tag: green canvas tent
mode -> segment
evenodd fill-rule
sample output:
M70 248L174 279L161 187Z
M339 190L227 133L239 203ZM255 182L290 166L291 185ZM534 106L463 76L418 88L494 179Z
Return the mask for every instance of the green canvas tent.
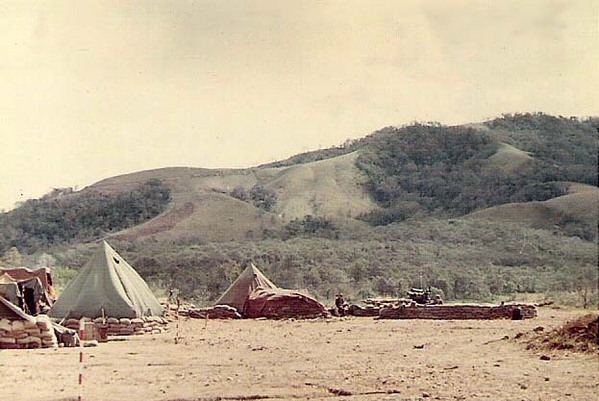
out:
M145 282L131 266L115 251L104 240L102 245L89 261L84 265L78 274L70 283L51 308L48 314L55 318L77 318L85 317L94 318L102 316L121 318L132 318L146 316L159 315L163 314L163 309Z
M269 279L265 277L261 271L252 263L248 263L247 267L244 270L234 282L229 287L221 297L216 301L216 305L228 305L237 309L239 313L243 313L245 303L250 293L259 287L266 289L273 288L277 288Z

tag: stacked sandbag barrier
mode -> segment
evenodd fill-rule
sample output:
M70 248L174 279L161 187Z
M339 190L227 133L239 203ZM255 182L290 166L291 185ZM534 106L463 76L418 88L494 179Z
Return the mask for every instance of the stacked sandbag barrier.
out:
M365 307L359 305L351 304L347 310L346 314L359 317L369 317L378 316L381 308L369 305Z
M449 320L482 319L482 320L499 319L508 319L517 320L534 318L538 315L534 305L522 304L511 304L509 305L492 306L486 305L446 305L424 306L404 306L389 308L384 308L379 311L379 319L426 319Z
M104 318L100 317L93 320L89 320L85 326L87 332L92 331L87 334L87 338L92 338L98 333L103 331L110 336L121 336L151 334L159 334L168 331L168 321L160 316L150 316L141 318L116 318L112 317ZM77 330L80 323L78 319L68 319L64 324L65 327Z
M7 349L48 348L58 346L57 339L55 335L52 323L48 317L44 315L40 315L29 320L16 320L0 319L0 349Z
M191 318L195 318L222 319L240 319L243 317L239 313L236 308L226 305L218 305L208 308L204 308L189 310L186 315Z

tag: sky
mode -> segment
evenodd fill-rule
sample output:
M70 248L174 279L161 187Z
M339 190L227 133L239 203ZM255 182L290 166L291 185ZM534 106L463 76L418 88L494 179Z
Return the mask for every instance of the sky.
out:
M420 121L436 121L447 125L483 121L505 113L541 111L553 115L599 116L599 1L471 1L467 0L261 1L226 0L204 1L0 0L0 210L9 210L18 202L39 197L55 188L74 187L79 189L108 177L148 169L175 166L233 168L248 167L278 160L306 151L338 145L349 139L363 137L382 127Z

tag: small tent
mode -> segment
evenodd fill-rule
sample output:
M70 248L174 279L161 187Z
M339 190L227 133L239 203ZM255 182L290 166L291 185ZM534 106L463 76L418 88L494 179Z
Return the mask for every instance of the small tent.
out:
M259 287L267 289L270 288L277 288L254 264L250 262L244 270L232 284L228 288L222 296L216 301L216 305L228 305L234 307L241 313L243 312L246 301L250 293Z
M121 318L130 318L161 315L164 310L145 282L131 266L113 249L104 240L100 247L88 262L83 266L78 274L70 283L51 308L48 314L55 318L78 318L85 317L94 318L102 316Z

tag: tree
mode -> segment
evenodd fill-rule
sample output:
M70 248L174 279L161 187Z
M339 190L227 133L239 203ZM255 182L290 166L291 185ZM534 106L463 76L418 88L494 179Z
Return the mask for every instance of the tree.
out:
M240 186L236 186L231 192L230 195L235 198L244 201L248 201L249 197L247 192L244 187Z
M587 266L580 267L580 270L576 276L576 280L574 284L574 288L576 292L580 297L583 304L583 308L587 309L590 303L592 303L594 298L599 308L599 296L598 292L599 282L598 266Z
M276 193L273 191L261 185L255 185L250 191L250 198L255 206L259 208L267 211L271 211L274 207L276 203Z

